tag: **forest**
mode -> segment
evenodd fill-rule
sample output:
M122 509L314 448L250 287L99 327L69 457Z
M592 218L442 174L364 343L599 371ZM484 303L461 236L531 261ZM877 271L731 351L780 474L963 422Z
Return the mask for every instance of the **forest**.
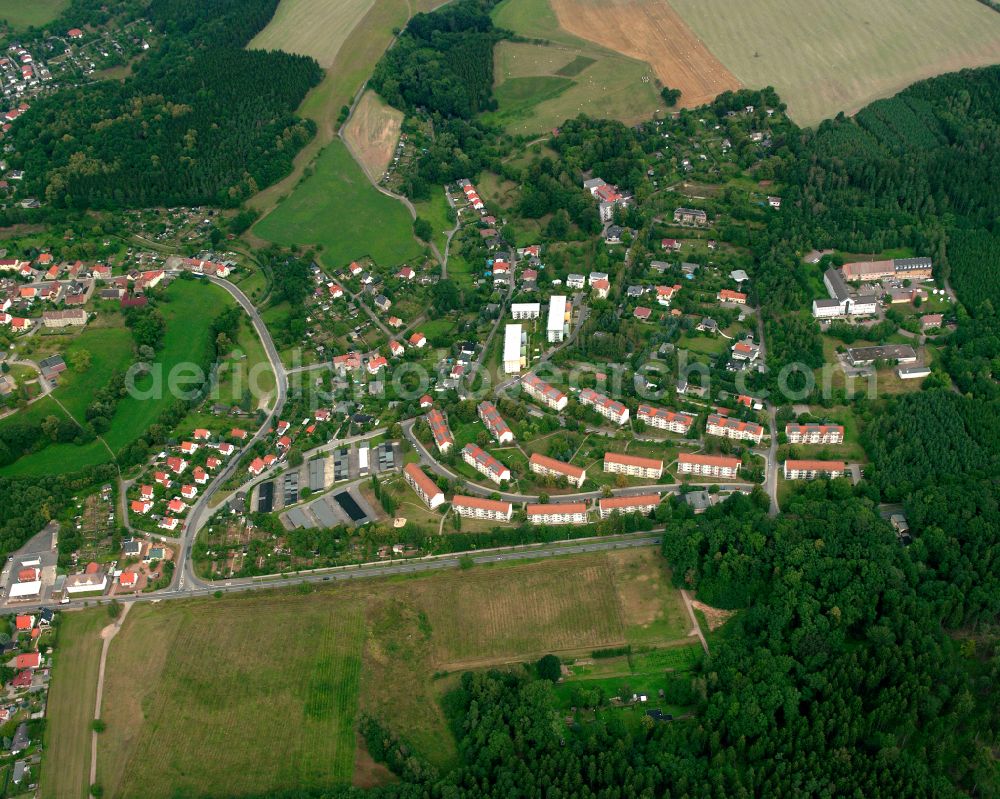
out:
M293 115L308 89L318 82L322 72L314 60L279 52L244 51L243 46L272 16L278 0L205 0L152 0L145 13L165 35L164 43L136 65L134 74L123 82L108 81L62 90L33 104L11 134L17 150L10 159L12 165L25 171L25 189L56 207L113 208L184 204L235 205L290 172L293 157L314 134L314 125Z

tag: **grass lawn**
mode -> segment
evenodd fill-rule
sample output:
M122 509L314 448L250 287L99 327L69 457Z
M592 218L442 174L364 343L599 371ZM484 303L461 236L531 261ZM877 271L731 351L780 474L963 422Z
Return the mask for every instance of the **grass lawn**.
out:
M99 778L108 797L171 797L180 792L229 796L291 789L308 790L351 779L361 657L365 634L362 604L355 597L320 602L310 595L269 593L262 596L136 607L110 649L104 713L108 726L99 751ZM149 763L156 762L156 775L148 774Z
M0 20L6 20L9 25L17 30L33 26L41 26L53 20L69 4L69 0L0 0Z
M131 363L131 335L125 328L117 327L84 329L64 347L58 347L55 351L62 355L70 367L58 376L59 385L52 393L73 417L83 421L85 412L96 391L106 385L115 371L124 370ZM66 416L58 404L49 398L35 403L0 421L0 427L16 423L36 422L50 415ZM84 350L90 354L90 365L79 371L73 367ZM33 356L37 361L46 356L39 353ZM37 377L37 373L30 371L31 378Z
M44 776L40 781L42 799L85 799L89 794L89 774L91 755L91 723L94 717L98 673L102 643L99 631L111 621L104 608L61 614L54 660L55 665L48 698L47 722L44 739Z
M245 319L241 324L234 351L243 354L224 359L219 369L219 380L210 395L212 400L238 405L245 389L249 389L252 395L259 404L269 407L273 404L276 388L275 375L269 364L264 347L249 320Z
M165 295L167 300L159 306L166 322L166 333L155 364L162 366L163 386L167 385L170 372L181 363L203 361L211 346L210 324L216 314L233 301L228 293L216 286L198 281L176 280L168 288ZM0 474L11 476L33 476L71 472L111 460L112 455L99 439L85 445L55 444L18 460L1 470ZM112 452L116 452L142 435L175 398L165 389L148 398L127 396L121 400L111 421L111 428L102 436ZM152 393L154 377L136 382L136 389ZM84 403L84 397L74 397L74 403L89 404L89 395Z
M444 191L441 187L432 187L431 196L428 200L413 203L418 215L431 223L433 231L433 239L443 258L446 242L446 234L454 227L454 223L448 219L447 213L449 206ZM449 267L452 262L449 257Z
M412 221L405 207L397 201L378 192L369 182L342 142L338 140L330 143L314 164L314 173L304 179L288 197L253 228L258 236L282 245L321 245L320 259L328 269L341 268L353 260L369 255L380 266L393 266L418 256L422 248L412 235Z

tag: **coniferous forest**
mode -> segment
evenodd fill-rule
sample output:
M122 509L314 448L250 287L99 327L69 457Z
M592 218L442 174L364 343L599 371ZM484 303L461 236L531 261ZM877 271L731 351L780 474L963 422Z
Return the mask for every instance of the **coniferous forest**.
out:
M164 43L135 64L134 74L123 82L105 81L63 90L35 103L16 128L14 139L17 150L10 163L25 172L25 188L56 207L111 208L182 204L235 205L290 172L293 157L314 133L314 125L293 115L307 90L319 81L322 71L313 59L279 52L246 51L243 47L272 17L278 0L152 0L145 13L164 35Z

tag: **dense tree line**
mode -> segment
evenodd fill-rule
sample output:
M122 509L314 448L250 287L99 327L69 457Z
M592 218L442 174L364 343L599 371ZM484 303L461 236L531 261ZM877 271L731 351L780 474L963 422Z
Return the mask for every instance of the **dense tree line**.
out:
M25 189L56 206L102 208L200 203L232 206L288 173L294 155L313 134L314 124L295 118L294 112L306 91L320 79L321 71L314 60L284 53L243 50L243 46L272 16L278 0L153 0L146 13L165 35L163 44L135 65L135 74L123 82L107 81L63 90L34 104L12 132L17 149L10 162L25 171Z
M415 14L393 47L379 61L369 84L390 104L409 112L419 109L445 117L471 118L479 112L496 106L492 96L493 76L493 45L504 33L494 28L489 12L494 3L490 0L460 0L434 12Z

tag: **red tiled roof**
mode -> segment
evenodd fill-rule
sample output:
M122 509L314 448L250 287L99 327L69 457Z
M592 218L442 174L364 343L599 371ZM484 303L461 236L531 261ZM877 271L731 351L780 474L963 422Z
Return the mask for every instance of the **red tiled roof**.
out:
M663 464L662 460L647 458L625 454L606 452L604 458L605 463L611 462L626 465L652 469L662 469Z
M602 510L611 509L621 509L641 507L652 505L658 505L660 502L660 496L653 493L652 495L630 496L603 498L599 499L599 506Z
M470 496L459 495L455 495L452 501L452 505L474 508L503 513L505 514L509 513L512 507L511 503Z
M587 507L585 502L580 502L576 503L552 503L526 504L526 514L530 516L536 515L569 514L586 513Z
M530 458L529 464L536 464L547 469L561 473L578 480L584 473L584 469L571 464L560 461L538 453L533 453Z

